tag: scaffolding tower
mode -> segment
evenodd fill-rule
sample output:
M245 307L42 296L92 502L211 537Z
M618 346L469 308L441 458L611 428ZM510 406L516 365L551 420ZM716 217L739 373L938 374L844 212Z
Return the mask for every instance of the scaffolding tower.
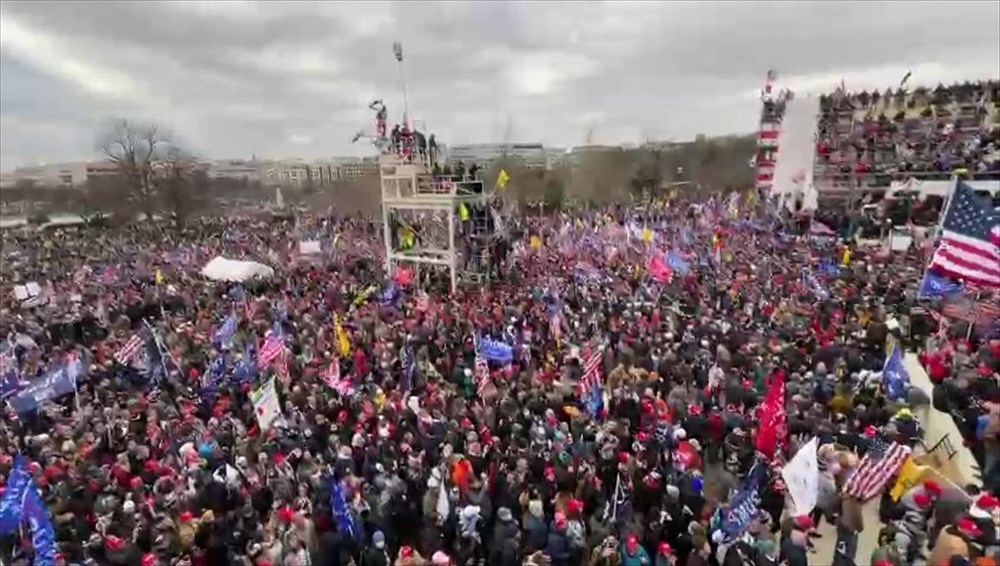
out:
M411 268L418 282L423 266L447 269L452 293L461 282L483 284L489 279L492 245L495 239L492 207L493 195L485 191L482 180L433 174L428 160L415 156L410 158L390 152L379 157L382 201L383 230L388 276L395 277L400 266Z

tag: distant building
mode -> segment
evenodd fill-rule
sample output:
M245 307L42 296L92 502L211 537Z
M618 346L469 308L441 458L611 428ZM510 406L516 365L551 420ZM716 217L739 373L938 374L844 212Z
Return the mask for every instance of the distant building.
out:
M117 166L107 161L95 161L89 162L81 161L20 167L12 171L3 173L0 177L0 188L38 187L71 189L84 187L88 180L93 178L111 176L118 174Z
M261 168L259 163L255 160L216 160L207 164L206 171L209 178L214 179L243 180L249 182L261 182Z
M474 144L454 145L448 148L447 159L449 163L454 164L460 161L465 165L477 164L481 167L486 167L494 161L506 156L519 158L523 160L526 166L534 168L547 168L546 148L540 143L515 143L509 144L489 143L487 144Z
M303 187L310 183L312 179L312 174L310 165L300 160L283 160L270 162L264 165L262 169L263 173L263 178L266 183L273 186L292 187L298 188Z
M587 156L598 154L615 153L622 153L626 150L622 146L616 145L582 145L572 147L565 157L565 163L570 166L574 167L578 166L585 160Z
M379 172L379 166L377 157L366 157L362 158L336 158L333 160L334 166L334 180L351 180L359 178L369 174L374 174Z

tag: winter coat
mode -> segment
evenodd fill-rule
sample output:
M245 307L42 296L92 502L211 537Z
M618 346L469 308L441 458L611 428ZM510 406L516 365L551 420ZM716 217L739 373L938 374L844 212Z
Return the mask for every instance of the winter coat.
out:
M552 561L553 565L558 566L567 564L570 556L570 546L569 541L564 530L560 530L552 529L548 536L545 552Z
M543 520L533 516L529 516L525 526L526 542L525 540L527 551L531 553L539 550L544 549L547 543L548 532L548 528Z
M623 548L621 554L621 562L622 566L650 566L652 561L643 547L638 546L635 553L630 554L627 550Z
M494 528L490 544L489 563L501 566L520 566L521 562L520 543L520 531L516 522L498 522Z

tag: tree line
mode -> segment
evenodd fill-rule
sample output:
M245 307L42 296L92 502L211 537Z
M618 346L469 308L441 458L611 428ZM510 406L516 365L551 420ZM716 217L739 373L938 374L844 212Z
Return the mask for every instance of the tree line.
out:
M573 162L560 163L551 168L532 168L517 156L505 156L490 163L482 174L485 181L493 184L502 169L511 177L504 198L523 207L539 205L557 207L567 203L591 203L626 202L635 197L654 195L673 188L688 191L715 192L753 187L755 174L748 161L757 148L754 135L713 138L699 136L692 142L631 149L605 148L573 157ZM234 197L258 202L273 199L274 193L255 182L232 179L211 179L196 158L155 124L121 119L112 122L98 134L97 150L111 166L115 174L92 176L79 190L70 191L40 187L16 187L3 191L4 202L29 199L86 216L101 213L133 217L138 213L147 217L168 216L179 226L193 213L220 210ZM321 209L331 205L349 212L376 212L380 205L380 185L377 172L355 179L337 181L320 191L313 183L283 189L287 203Z

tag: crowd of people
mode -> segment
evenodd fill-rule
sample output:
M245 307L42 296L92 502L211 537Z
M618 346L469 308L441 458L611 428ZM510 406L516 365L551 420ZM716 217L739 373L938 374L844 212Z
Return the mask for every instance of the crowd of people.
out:
M933 89L921 88L852 93L840 91L822 98L817 147L817 178L839 179L845 182L851 177L880 178L885 185L891 180L912 177L923 179L947 179L958 168L982 178L1000 178L1000 82L959 83L948 87L939 85Z
M983 470L997 470L999 340L945 322L921 351L936 388L931 401L909 386L894 358L913 339L906 323L920 283L924 249L891 255L786 231L788 220L753 194L695 202L672 196L641 207L605 207L507 219L515 240L499 279L450 294L411 272L386 274L380 227L372 220L329 212L285 220L256 217L204 218L177 229L156 223L38 233L20 230L3 233L2 388L5 401L0 428L0 559L1 563L136 566L514 565L527 564L632 566L820 564L812 555L817 523L837 525L836 564L904 565L922 557L931 565L997 564L997 484L985 477L981 491L928 477L902 482L923 445L919 412L927 403L960 416L968 442L982 447ZM255 260L274 269L272 276L239 282L207 281L199 269L216 256ZM874 556L858 554L857 535L865 529L881 529ZM322 242L322 254L299 255L303 232ZM880 499L880 524L864 524L863 504Z

